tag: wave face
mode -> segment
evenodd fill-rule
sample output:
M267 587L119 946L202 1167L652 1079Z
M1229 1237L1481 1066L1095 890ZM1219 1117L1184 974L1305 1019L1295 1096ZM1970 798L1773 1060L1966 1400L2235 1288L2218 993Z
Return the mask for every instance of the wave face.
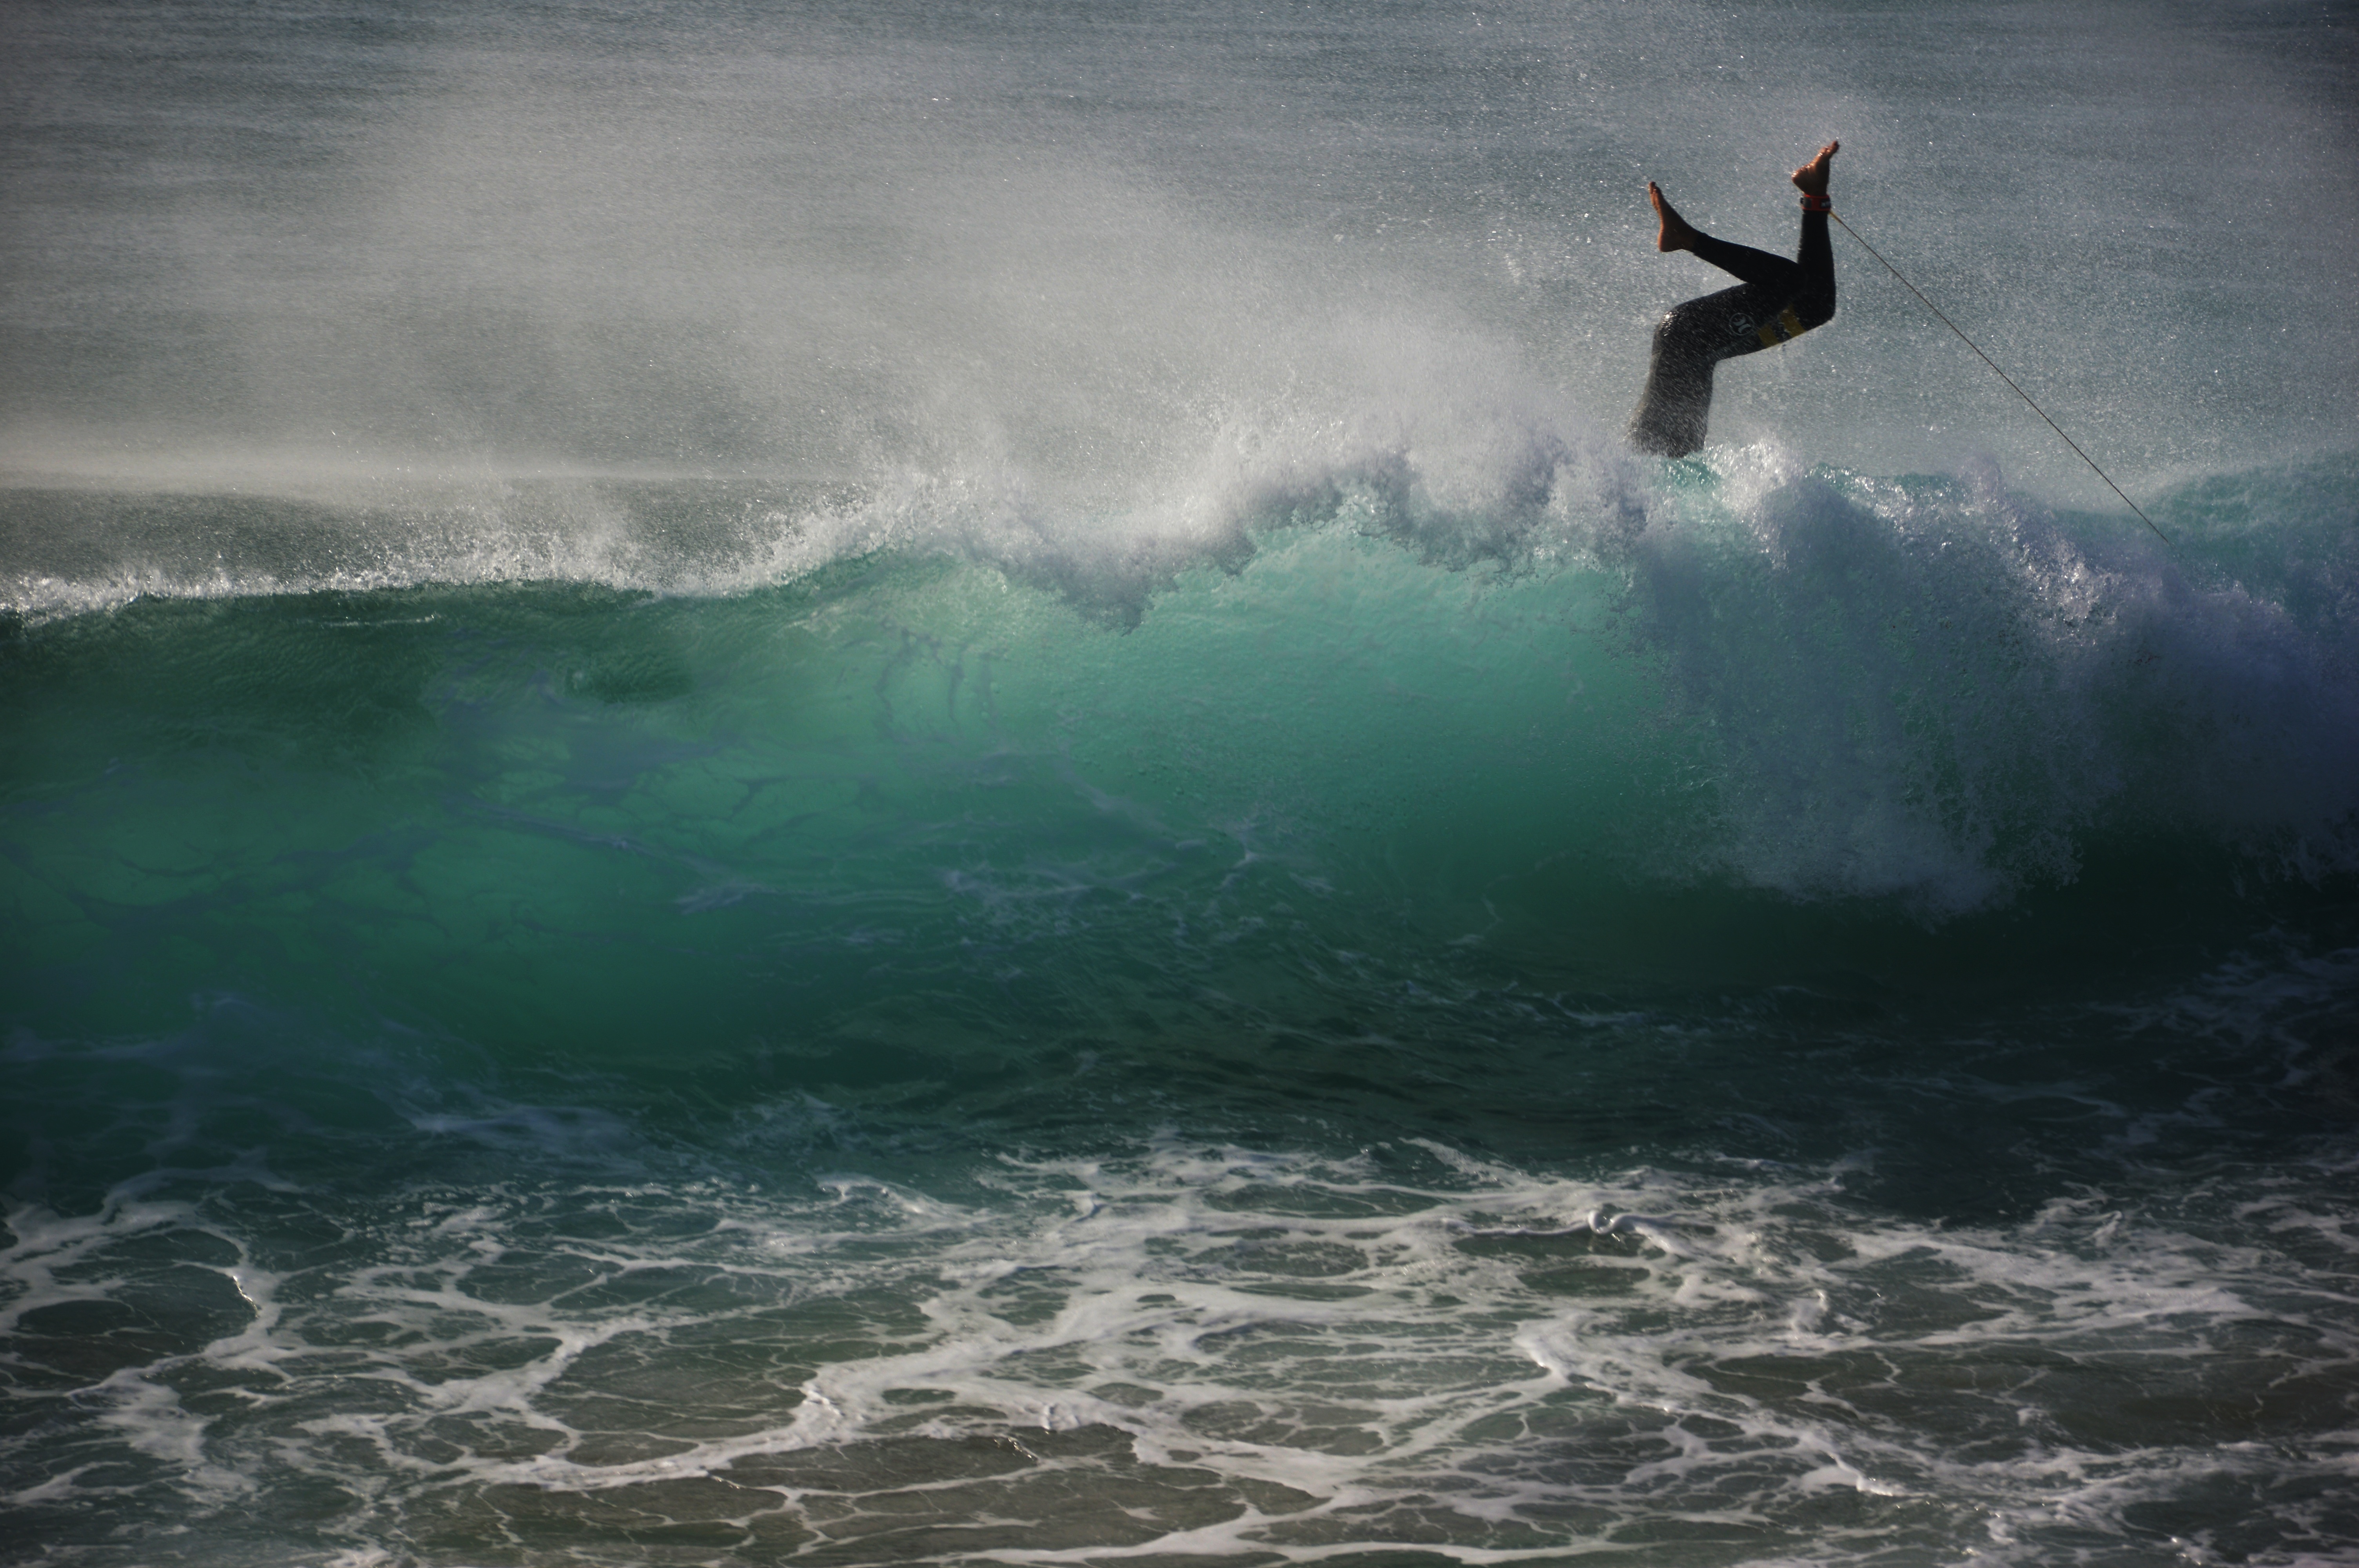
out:
M229 916L293 871L289 845L329 846L375 889L354 914L409 881L422 914L489 873L553 949L611 971L584 922L665 953L676 917L741 906L819 941L870 898L943 942L970 916L1039 898L1060 925L1121 888L1101 917L1126 946L1169 946L1171 901L1226 906L1263 882L1321 942L1356 948L1370 917L1613 982L1622 965L1711 972L1726 956L1672 929L1610 939L1634 901L1706 897L1764 928L1821 916L1935 929L1977 913L2035 920L2060 897L2101 898L2166 868L2266 905L2352 867L2359 748L2349 460L2200 482L2157 503L2176 547L2089 514L2059 514L1982 475L1883 481L1743 452L1662 484L1562 464L1529 508L1477 539L1397 465L1321 477L1241 520L1222 557L1153 579L931 540L842 556L787 584L711 598L572 580L148 596L103 614L20 619L7 645L19 790L50 802L21 864L96 865L118 835L186 837ZM222 535L288 535L290 506L223 499L178 504ZM29 493L18 497L27 535L85 512L137 517L139 499ZM778 525L774 555L875 528L874 505ZM147 878L125 865L107 903L148 906L193 874L178 854ZM701 499L640 485L606 503L658 518ZM647 896L607 911L603 865L620 853ZM359 853L347 835L377 816L415 833ZM365 536L369 524L322 513L307 526ZM2114 917L2135 928L2153 917L2136 893Z
M2033 50L2014 12L1387 11L684 7L664 11L309 7L239 14L35 8L11 23L0 436L1 1562L95 1563L1556 1563L1607 1548L1672 1564L2336 1561L2358 1537L2349 1179L2359 1164L2359 477L2337 259L2355 236L2346 38L2323 24L2235 13L2049 18ZM1628 188L1647 173L1733 236L1781 244L1780 170L1836 130L1840 202L2104 456L2168 540L2146 529L1850 250L1836 324L1723 374L1712 448L1668 465L1621 447L1648 326L1701 272L1653 253ZM2242 146L2273 149L2239 183L2311 216L2261 262L2194 195ZM1806 83L1760 61L1843 59Z

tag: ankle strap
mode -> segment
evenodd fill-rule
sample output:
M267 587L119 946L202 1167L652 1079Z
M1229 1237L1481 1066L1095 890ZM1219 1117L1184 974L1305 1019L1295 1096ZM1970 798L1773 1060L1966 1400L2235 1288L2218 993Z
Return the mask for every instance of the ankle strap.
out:
M1799 200L1804 212L1829 214L1832 212L1832 199L1829 195L1804 193Z

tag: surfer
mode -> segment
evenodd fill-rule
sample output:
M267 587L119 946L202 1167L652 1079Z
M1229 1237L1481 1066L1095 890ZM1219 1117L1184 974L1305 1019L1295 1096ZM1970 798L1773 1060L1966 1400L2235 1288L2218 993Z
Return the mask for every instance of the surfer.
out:
M1688 251L1740 279L1739 286L1683 302L1668 314L1656 329L1648 378L1630 426L1630 439L1639 449L1678 458L1703 445L1717 362L1783 343L1833 318L1835 288L1827 218L1832 208L1827 193L1831 161L1841 144L1832 140L1791 177L1802 195L1801 236L1794 261L1703 234L1682 219L1651 180L1647 191L1660 222L1657 248L1662 252Z

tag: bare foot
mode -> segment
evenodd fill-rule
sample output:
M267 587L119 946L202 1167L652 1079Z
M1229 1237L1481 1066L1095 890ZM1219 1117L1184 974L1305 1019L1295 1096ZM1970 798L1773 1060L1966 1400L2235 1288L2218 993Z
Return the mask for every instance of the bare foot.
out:
M1795 186L1805 194L1821 196L1827 194L1831 160L1840 148L1840 141L1827 143L1808 164L1795 170L1791 178Z
M1658 242L1658 251L1667 253L1691 249L1698 233L1670 205L1654 182L1649 181L1647 188L1649 200L1660 221Z

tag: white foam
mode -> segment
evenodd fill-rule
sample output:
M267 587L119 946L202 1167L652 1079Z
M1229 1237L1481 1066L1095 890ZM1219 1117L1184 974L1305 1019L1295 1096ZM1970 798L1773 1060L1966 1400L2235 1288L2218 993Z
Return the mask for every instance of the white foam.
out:
M2126 1511L2217 1473L2330 1473L2359 1461L2359 1433L2306 1430L2298 1463L2269 1444L2120 1427L2102 1400L2076 1410L2072 1380L2127 1377L2151 1393L2330 1385L2359 1366L2359 1303L2303 1276L2271 1240L2313 1234L2315 1201L2223 1195L2229 1225L2169 1223L2118 1194L2060 1197L2018 1225L1957 1227L1877 1217L1845 1201L1842 1169L1697 1174L1639 1168L1587 1181L1536 1173L1430 1139L1340 1155L1204 1144L1169 1132L1123 1152L1073 1159L1003 1158L948 1182L854 1171L812 1177L804 1196L758 1196L709 1182L483 1191L435 1203L292 1301L283 1273L242 1262L224 1271L254 1312L245 1330L93 1385L80 1405L171 1486L214 1505L289 1474L345 1492L347 1541L467 1514L506 1487L618 1500L706 1476L741 1488L746 1509L819 1531L929 1493L966 1529L1044 1506L1007 1489L1060 1476L1056 1528L1094 1543L993 1552L1038 1563L1144 1552L1272 1552L1297 1563L1417 1539L1464 1563L1516 1561L1610 1541L1651 1520L1720 1521L1843 1558L1815 1533L1811 1499L1845 1493L1901 1511L1857 1527L1863 1553L1927 1527L2006 1554L2070 1528L2121 1540ZM124 1206L86 1222L25 1212L8 1264L19 1312L59 1296L51 1260L74 1256L101 1297L108 1249L195 1224L190 1211ZM1104 1536L1134 1480L1184 1474L1232 1504ZM793 1358L798 1339L857 1344L790 1383L710 1375L707 1357ZM191 1413L178 1387L195 1370L258 1401L244 1417ZM22 1490L28 1506L121 1488L83 1465ZM897 1455L868 1482L845 1478L876 1444ZM2240 1324L2277 1336L2260 1356L2236 1346ZM649 1423L614 1451L620 1410ZM974 1473L976 1441L1009 1456Z
M1639 643L1658 660L1667 694L1712 752L1719 833L1700 857L1745 881L1797 896L1897 898L1933 919L2000 903L2027 884L2071 881L2093 832L2196 832L2310 877L2359 863L2351 781L2359 777L2359 702L2346 627L2332 614L2303 619L2197 558L2197 540L2177 556L2130 524L2098 533L2008 489L1986 461L1954 480L1892 481L1804 467L1777 448L1712 450L1719 486L1657 507L1630 551Z

